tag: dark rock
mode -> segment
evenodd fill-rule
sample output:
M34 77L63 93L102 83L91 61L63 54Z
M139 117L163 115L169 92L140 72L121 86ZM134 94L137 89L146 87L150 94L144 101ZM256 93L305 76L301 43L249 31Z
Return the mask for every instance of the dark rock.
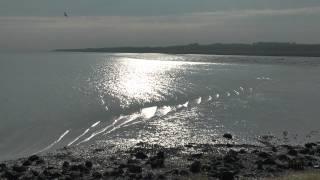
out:
M92 175L93 178L97 179L101 179L102 178L102 174L99 172L93 172Z
M203 153L199 153L197 154L192 154L191 157L193 158L197 158L198 159L202 157L203 155Z
M25 166L21 166L15 165L12 167L13 171L19 172L23 172L27 171L27 168Z
M317 144L313 143L307 143L306 142L305 147L309 149L313 148L313 146L317 146Z
M107 177L110 176L121 176L119 175L123 174L123 170L122 169L118 169L117 167L117 169L113 168L107 168L104 173L103 175Z
M271 157L271 154L270 154L266 152L260 152L259 151L258 156L262 158L267 158Z
M267 167L266 170L267 172L272 173L276 172L277 170L273 167Z
M32 162L36 161L40 159L40 157L36 155L33 155L29 157L28 160L30 160Z
M38 159L40 160L36 160L36 165L43 164L46 162L42 159Z
M278 168L287 169L289 168L288 164L289 163L278 160L275 160L275 164L276 164Z
M232 139L233 137L230 133L226 133L222 136L227 139Z
M74 165L70 166L70 170L73 171L79 171L85 173L89 173L90 172L89 169L84 166L85 165L80 164L78 165Z
M287 161L291 159L286 155L284 154L281 154L277 156L277 160L278 159L282 161Z
M159 158L164 159L165 157L165 155L163 151L159 151L157 154L157 158Z
M18 179L21 175L22 174L12 171L7 170L3 173L2 177L3 177L9 180L14 180Z
M68 169L70 167L70 163L66 161L64 161L62 165L62 169Z
M163 180L167 179L166 176L165 176L161 174L159 175L158 175L157 179L159 180Z
M39 176L39 172L34 170L31 170L31 172L33 175L34 176Z
M152 168L160 168L164 167L164 153L165 152L161 151L159 152L158 152L156 156L150 158L148 162L146 162L150 164Z
M289 167L290 169L299 170L304 170L304 163L303 159L300 159L296 158L298 159L293 159L289 161Z
M296 150L292 149L290 149L287 154L291 155L292 156L297 156L298 154L298 152Z
M179 174L179 170L178 169L174 169L170 171L166 174L170 174L177 175Z
M128 159L127 162L127 164L136 164L140 163L140 161L136 159Z
M220 180L234 180L234 173L229 171L224 171L222 172L221 172L220 176Z
M85 163L85 167L89 169L91 169L93 167L93 163L90 161L86 161Z
M260 160L256 162L257 166L258 171L259 170L263 170L263 161Z
M162 159L153 159L155 160L151 160L150 163L152 168L163 168L164 166L164 160Z
M147 172L149 173L146 173L143 177L144 180L153 180L154 178L154 174L151 172Z
M309 154L311 150L309 148L305 148L301 150L300 149L299 153L304 154Z
M185 170L180 170L179 174L182 176L188 176L189 174L189 172Z
M137 159L145 159L149 157L144 153L140 151L136 153L135 156Z
M70 172L71 179L80 179L78 178L82 177L82 173L79 171L74 171Z
M129 165L128 167L128 171L132 173L141 173L142 172L142 168L140 166L136 165Z
M201 169L201 165L200 161L196 161L192 163L190 167L190 171L193 173L199 173Z
M33 163L29 160L27 160L23 162L23 166L29 166Z
M201 169L206 172L210 171L211 170L211 166L207 165L203 165Z
M275 162L272 158L268 158L264 160L263 159L263 164L274 165L275 163Z
M274 152L277 152L278 151L276 147L274 146L270 149Z
M239 159L236 155L228 154L226 155L225 155L223 160L227 163L233 163L239 160Z
M48 177L53 178L58 178L62 176L62 175L58 170L50 169L51 170L47 169L43 171L43 174Z
M2 163L0 165L0 172L1 172L7 169L7 168L6 164Z
M186 145L185 146L185 147L190 148L194 147L193 146L192 144L188 144Z

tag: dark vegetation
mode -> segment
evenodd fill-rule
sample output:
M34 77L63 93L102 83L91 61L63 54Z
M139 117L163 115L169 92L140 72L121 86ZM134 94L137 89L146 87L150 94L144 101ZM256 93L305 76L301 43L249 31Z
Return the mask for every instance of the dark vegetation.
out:
M201 45L196 43L187 45L182 45L162 47L123 47L101 48L73 49L59 49L54 51L71 52L99 52L122 53L157 53L180 54L204 54L227 55L246 55L269 56L297 56L316 57L320 57L320 44L307 44L285 43L261 42L250 44L223 44L219 43L206 45Z

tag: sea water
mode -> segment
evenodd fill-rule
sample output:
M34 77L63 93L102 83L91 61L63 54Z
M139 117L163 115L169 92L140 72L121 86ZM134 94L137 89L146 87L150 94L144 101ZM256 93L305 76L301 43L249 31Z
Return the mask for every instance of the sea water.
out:
M301 57L277 57L190 55L98 53L72 53L43 52L39 53L0 53L0 160L10 159L41 152L46 152L66 146L83 146L99 140L124 142L128 140L142 141L170 146L181 145L188 143L225 143L222 134L228 132L234 135L235 142L240 143L255 144L260 135L284 136L292 142L302 142L317 139L320 126L319 113L320 91L320 59Z

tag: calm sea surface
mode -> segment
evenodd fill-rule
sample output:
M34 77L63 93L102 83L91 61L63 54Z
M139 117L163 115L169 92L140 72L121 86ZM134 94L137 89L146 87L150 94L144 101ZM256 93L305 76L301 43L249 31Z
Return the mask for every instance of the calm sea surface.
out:
M274 135L296 143L319 138L320 120L320 58L310 58L225 56L191 55L139 54L58 53L0 53L0 160L14 158L40 152L45 152L66 146L79 146L89 144L98 140L119 142L144 141L172 146L188 143L222 143L226 141L220 135L227 132L234 134L236 143L256 143L260 135Z

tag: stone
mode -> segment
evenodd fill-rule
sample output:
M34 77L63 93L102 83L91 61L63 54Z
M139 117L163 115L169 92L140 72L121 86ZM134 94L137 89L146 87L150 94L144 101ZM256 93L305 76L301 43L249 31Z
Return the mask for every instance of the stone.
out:
M48 177L53 178L53 179L61 177L63 175L57 170L51 169L47 169L43 171L43 174Z
M128 171L132 173L141 173L142 172L142 168L140 166L136 165L129 165L128 167Z
M277 160L278 159L282 161L287 161L291 159L286 155L284 154L281 154L277 156Z
M64 161L62 165L62 169L68 169L70 167L70 163L66 161Z
M164 167L164 160L162 159L154 159L150 161L151 166L153 169L156 168L160 168Z
M21 166L15 165L12 167L13 171L19 172L23 172L27 171L27 168L25 166Z
M7 168L6 164L2 163L0 165L0 172L6 170Z
M165 158L165 155L163 151L159 151L157 154L157 157L163 159Z
M189 170L193 173L199 173L201 169L201 162L200 161L196 161L192 163Z
M287 154L291 155L292 156L297 156L298 154L298 152L296 150L292 149L290 149Z
M259 170L263 170L263 162L260 160L256 162L257 166L258 171Z
M29 157L28 160L30 160L32 162L39 160L41 158L37 155L33 155Z
M230 133L226 133L222 136L227 139L232 139L233 137Z
M233 163L239 160L239 159L236 155L228 154L226 155L225 155L223 160L225 161L223 162L229 163Z
M123 170L121 169L115 168L117 169L113 168L107 168L103 174L103 175L107 177L110 176L121 176L119 175L123 174Z
M192 154L191 157L193 158L200 159L203 155L203 153L199 153L197 154Z
M307 143L306 142L305 147L309 149L313 148L313 146L317 146L317 144L313 143Z
M273 152L277 152L278 151L276 147L274 146L273 145L271 149Z
M220 175L220 180L234 180L234 174L232 172L228 171L223 171Z
M258 156L262 158L267 158L271 157L271 154L270 154L266 152L260 152L259 151Z
M102 178L102 174L99 172L93 172L92 175L93 178L97 179L101 179Z
M43 164L46 162L42 159L38 159L40 160L36 160L36 165Z
M180 170L179 174L182 176L188 176L189 174L189 172L185 170Z
M27 160L23 162L23 166L29 166L33 163L29 160Z
M137 159L145 159L149 157L144 153L140 151L136 153L135 156Z
M93 163L90 161L86 161L85 163L85 167L89 169L91 169L93 167Z
M143 177L144 180L153 180L154 178L154 174L151 172L147 172L149 173L146 173Z
M244 149L240 149L239 153L242 154L246 154L248 152Z
M9 180L14 180L19 178L21 174L13 171L6 170L3 174L2 177L7 178Z
M276 164L274 160L272 158L268 158L264 160L263 159L263 164L273 165Z

